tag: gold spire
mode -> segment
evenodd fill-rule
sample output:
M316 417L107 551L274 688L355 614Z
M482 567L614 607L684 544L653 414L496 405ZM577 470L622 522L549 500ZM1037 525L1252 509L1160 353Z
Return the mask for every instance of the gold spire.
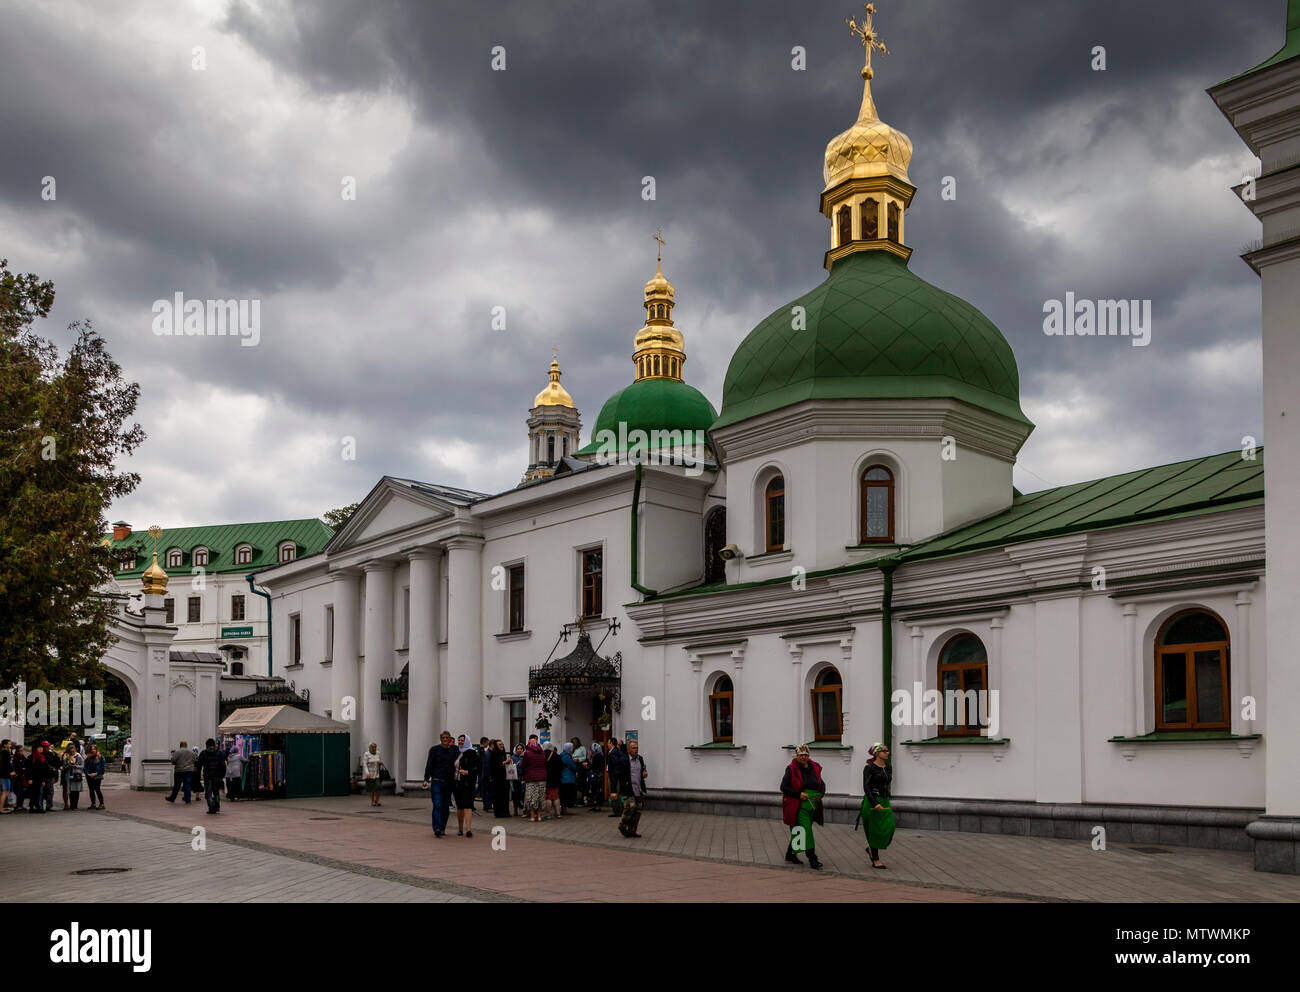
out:
M164 532L156 523L147 530L153 541L154 547L151 564L142 575L143 586L142 590L145 595L161 595L167 592L168 576L165 570L157 564L157 542Z
M662 227L652 237L658 244L656 275L645 284L644 304L647 314L646 323L636 335L633 358L636 369L635 381L650 378L664 378L682 381L682 367L686 359L683 336L673 325L672 311L675 304L675 287L662 273L662 247L667 243L662 237Z
M570 394L560 383L561 371L558 361L558 349L553 347L553 359L549 369L549 384L535 396L533 408L548 406L574 408L574 403Z

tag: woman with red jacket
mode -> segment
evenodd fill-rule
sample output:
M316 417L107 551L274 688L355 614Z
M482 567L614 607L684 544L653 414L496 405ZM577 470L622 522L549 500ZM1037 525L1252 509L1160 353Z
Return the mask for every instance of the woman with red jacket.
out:
M525 795L524 803L526 812L531 822L541 822L542 811L546 798L547 768L546 756L539 744L537 735L531 735L520 763L520 772L524 783Z
M781 785L783 822L791 828L791 838L785 857L787 863L802 864L796 850L806 850L810 868L819 869L823 866L816 855L812 827L814 821L824 823L820 801L826 790L819 765L811 759L808 745L800 745L796 748L795 757L785 771Z

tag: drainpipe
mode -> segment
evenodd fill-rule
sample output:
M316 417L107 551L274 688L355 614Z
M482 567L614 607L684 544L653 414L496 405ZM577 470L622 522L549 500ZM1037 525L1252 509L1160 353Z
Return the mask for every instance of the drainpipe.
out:
M639 583L638 565L639 553L639 521L638 517L639 499L642 481L643 467L639 460L635 466L635 478L631 506L631 569L630 584L633 589L649 599L654 598L658 595L657 591L645 587Z
M254 573L246 574L246 580L252 593L264 598L267 603L267 645L268 667L268 677L273 677L273 636L271 600L270 594L257 589L254 585Z
M892 750L892 729L891 714L893 645L892 640L892 612L893 574L898 562L887 562L880 565L883 581L882 603L881 608L882 638L881 644L882 656L882 680L883 716L881 742Z

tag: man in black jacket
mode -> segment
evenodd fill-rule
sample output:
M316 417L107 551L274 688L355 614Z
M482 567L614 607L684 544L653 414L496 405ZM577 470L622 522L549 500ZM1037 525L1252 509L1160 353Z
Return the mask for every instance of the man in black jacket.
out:
M205 749L199 756L196 765L202 771L205 798L209 814L220 814L221 786L225 777L226 760L217 747L214 739L208 738L205 743Z
M619 793L623 800L624 809L619 828L620 833L629 838L637 838L641 836L637 831L642 810L646 788L645 783L648 776L644 759L639 756L639 746L636 740L627 741L627 753L620 764L620 784Z
M431 748L427 758L422 787L431 789L432 805L432 825L435 837L440 838L444 836L455 777L455 767L459 752L449 732L444 730L440 736L440 743Z

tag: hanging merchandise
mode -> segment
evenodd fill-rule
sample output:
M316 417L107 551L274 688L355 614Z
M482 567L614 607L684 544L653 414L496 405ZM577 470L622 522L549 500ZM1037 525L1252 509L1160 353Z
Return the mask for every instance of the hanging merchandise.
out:
M279 751L255 751L248 756L243 775L243 787L246 795L272 792L283 787L285 783L285 762L283 753Z

